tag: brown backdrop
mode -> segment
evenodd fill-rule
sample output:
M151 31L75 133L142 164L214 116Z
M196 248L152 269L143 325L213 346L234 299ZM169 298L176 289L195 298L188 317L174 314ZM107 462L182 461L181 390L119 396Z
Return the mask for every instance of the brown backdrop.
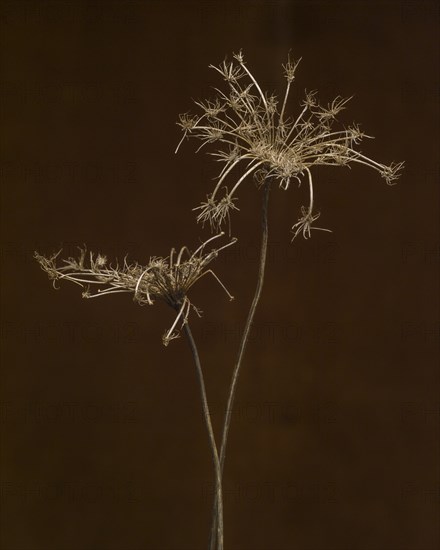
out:
M274 91L283 85L281 66L291 48L294 57L303 56L290 103L296 109L306 89L317 89L323 101L356 94L341 118L344 123L358 122L377 139L365 141L362 150L382 162L406 160L406 169L399 185L389 188L376 172L362 167L315 170L316 198L322 224L334 233L314 232L312 240L290 242L290 229L305 198L305 189L273 190L270 207L270 248L266 285L239 385L225 474L225 550L433 550L438 544L438 410L436 356L438 341L438 259L437 204L438 166L437 3L424 1L381 2L327 1L216 2L212 1L13 1L2 4L2 194L3 311L2 316L2 550L199 550L207 547L213 476L192 358L184 338L163 348L160 337L173 318L166 305L140 308L125 296L81 302L80 289L67 283L56 293L31 257L34 249L49 253L63 245L68 253L83 243L110 256L147 261L150 255L167 255L171 246L193 245L209 233L195 223L192 209L210 192L218 166L190 141L174 156L180 133L175 120L221 81L208 66L241 49L263 86ZM205 316L192 322L205 369L215 428L218 434L240 331L255 285L259 236L259 192L248 182L240 191L240 213L232 219L239 242L214 268L237 299L231 304L213 280L205 279L191 295Z

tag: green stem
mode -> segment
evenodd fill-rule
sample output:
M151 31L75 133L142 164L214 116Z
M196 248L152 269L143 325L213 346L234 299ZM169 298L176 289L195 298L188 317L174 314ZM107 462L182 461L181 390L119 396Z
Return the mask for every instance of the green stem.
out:
M249 338L250 333L257 306L260 299L264 281L265 268L267 255L268 235L268 205L270 186L270 181L264 183L262 207L262 236L260 252L260 258L257 283L255 292L241 339L237 361L233 373L230 388L223 429L220 456L220 483L224 466L227 442L233 407L239 374L241 369L242 362ZM215 550L216 546L216 529L219 519L219 503L216 493L214 501L211 530L211 535L210 550ZM217 546L218 550L221 546Z

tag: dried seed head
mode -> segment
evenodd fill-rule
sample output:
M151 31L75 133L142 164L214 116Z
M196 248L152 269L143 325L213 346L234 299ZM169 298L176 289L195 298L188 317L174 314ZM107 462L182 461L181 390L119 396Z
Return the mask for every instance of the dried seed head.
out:
M205 202L194 210L200 210L196 219L202 223L209 221L211 228L216 232L223 223L230 223L230 211L235 209L232 197L244 180L250 176L261 186L264 177L277 181L281 189L288 189L292 178L299 179L306 175L306 169L319 165L348 166L354 163L366 165L380 173L391 186L399 176L403 163L393 163L389 166L379 163L360 153L356 147L366 135L355 125L335 130L331 128L337 121L337 117L351 98L337 97L325 106L320 105L316 97L316 91L306 91L299 114L288 116L287 107L289 93L299 61L288 61L283 67L287 83L283 100L279 101L276 95L263 92L257 81L245 64L243 53L239 51L230 62L225 61L218 67L213 67L227 82L225 91L217 90L218 96L214 101L196 103L203 111L191 129L191 136L203 142L201 146L216 143L214 155L224 163L214 190ZM217 200L217 194L225 179L237 173L237 168L242 168L241 174L237 175L233 186L223 199ZM313 215L309 214L306 219L299 219L305 228L310 228ZM184 138L189 131L184 128ZM310 231L306 229L304 235L309 235Z
M295 77L295 72L302 58L296 61L292 61L290 58L290 54L289 52L288 59L288 60L286 64L282 66L284 70L285 76L288 82L289 83L294 82L293 81Z
M266 98L267 108L267 112L271 114L275 114L277 111L278 100L276 96L272 95L270 95L270 96Z
M344 99L338 95L326 108L319 106L318 116L321 121L334 120L337 114L342 111L345 107L346 103L351 100L353 96Z
M136 263L128 264L125 260L122 267L108 265L106 258L100 254L96 255L91 252L87 255L85 249L80 249L80 258L67 258L58 263L59 252L47 257L35 252L34 257L52 281L68 280L85 288L81 296L88 298L100 297L118 293L131 293L135 301L142 305L147 304L152 305L155 299L160 299L179 312L177 317L167 335L166 343L176 337L177 325L187 322L191 308L200 314L188 297L188 292L198 280L207 274L211 274L222 287L231 299L233 298L212 270L207 267L218 255L221 251L235 243L237 239L232 239L220 248L213 248L208 252L206 246L212 241L222 236L222 232L202 243L192 254L187 247L182 247L178 254L173 248L168 258L152 257L145 267Z
M234 59L236 59L240 64L244 64L244 57L241 49L238 53L234 54L233 55Z
M192 210L201 210L197 217L198 222L202 223L202 227L207 222L209 222L212 231L218 231L223 225L225 221L230 221L230 210L239 210L237 206L233 203L238 199L233 198L228 193L218 201L208 194L206 202L201 203L201 205Z
M317 101L316 97L317 91L313 90L309 92L308 93L306 89L305 94L305 98L301 103L302 106L310 108L310 109L316 106L317 106Z
M395 181L400 177L400 172L404 166L404 161L399 163L392 163L388 166L384 166L381 175L386 181L387 185L395 185Z
M223 76L224 80L230 83L235 83L243 77L245 73L240 67L235 66L233 62L227 62L225 59L219 67L212 65L208 66L216 70Z
M292 226L292 231L294 234L292 238L292 241L302 232L304 238L307 239L311 237L311 229L313 229L331 232L331 230L322 228L312 227L312 225L320 216L320 212L313 214L311 210L305 208L305 206L301 206L301 211L302 215L299 219L297 223Z
M194 129L194 128L197 124L199 120L199 118L195 116L191 116L187 113L186 113L179 115L179 126L181 126L184 131L190 131Z

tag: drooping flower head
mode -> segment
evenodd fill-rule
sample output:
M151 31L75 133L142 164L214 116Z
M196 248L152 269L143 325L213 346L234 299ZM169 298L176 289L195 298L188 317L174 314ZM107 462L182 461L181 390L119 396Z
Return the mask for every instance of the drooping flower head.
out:
M226 90L215 88L217 96L212 100L195 102L200 111L197 115L182 114L178 123L184 133L177 147L176 153L185 138L193 137L203 141L198 150L206 145L213 144L218 148L211 154L224 164L215 187L204 202L194 210L199 210L197 220L203 224L209 222L212 230L217 230L226 222L230 222L230 211L237 210L235 194L243 181L252 176L257 185L269 180L275 180L283 190L288 189L293 179L300 183L307 177L310 193L309 207L301 207L302 216L292 227L293 239L302 231L305 238L310 237L311 224L319 217L319 213L314 213L312 167L318 165L330 165L345 166L354 162L366 165L378 171L388 184L393 184L399 175L404 162L387 165L376 162L355 149L363 138L372 138L363 133L357 124L339 129L332 129L337 117L351 98L344 99L338 96L326 106L321 105L316 98L316 91L306 92L300 111L295 116L287 114L288 97L300 59L296 61L290 59L283 65L286 87L282 101L272 94L263 91L255 78L246 65L242 52L233 55L233 61L224 60L219 66L209 66L219 73L226 83ZM238 168L242 168L229 188L224 183Z
M146 267L136 263L128 264L125 257L123 265L110 266L105 256L81 249L78 258L69 257L58 263L61 251L48 257L35 252L34 257L53 282L55 289L57 281L67 280L77 284L84 288L82 295L85 298L95 298L117 293L131 293L135 301L142 305L152 305L156 299L162 300L178 312L170 329L166 331L163 337L163 345L168 345L169 341L179 336L180 329L187 321L191 308L200 316L201 312L193 305L188 296L191 287L206 274L211 274L232 300L232 296L217 276L208 266L217 256L219 252L235 243L235 238L219 248L213 248L207 253L206 245L225 234L222 232L203 242L192 254L185 245L178 253L173 247L168 257L151 257Z

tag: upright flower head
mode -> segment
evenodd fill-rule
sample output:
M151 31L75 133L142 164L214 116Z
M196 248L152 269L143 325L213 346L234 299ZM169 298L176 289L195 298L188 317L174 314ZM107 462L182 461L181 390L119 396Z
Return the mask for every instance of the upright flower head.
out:
M206 268L218 255L220 251L235 243L236 238L221 247L206 251L207 244L222 236L222 232L203 242L192 254L185 245L178 253L173 247L168 257L151 257L147 265L143 266L137 263L128 264L125 257L123 264L114 266L109 265L105 256L81 249L78 258L69 257L58 264L58 258L61 251L48 257L35 252L34 257L53 282L55 288L58 280L67 280L77 284L85 289L81 295L85 298L93 298L118 293L131 293L135 301L142 305L147 304L152 305L155 299L160 299L177 311L177 316L170 329L166 331L163 337L163 345L168 345L169 341L179 336L179 330L187 321L191 308L200 316L201 312L192 304L188 296L188 291L204 275L211 274L225 291L232 301L233 297L212 270Z
M350 98L345 99L338 96L326 106L321 105L316 98L316 91L306 92L299 114L292 116L286 112L289 93L300 60L294 61L289 58L283 67L286 80L286 89L282 100L263 91L255 78L246 65L242 52L234 55L232 61L225 60L218 66L209 66L217 71L226 83L226 91L215 88L217 95L213 100L195 102L200 111L197 115L181 115L179 125L183 131L183 136L177 147L176 153L185 137L195 137L203 142L198 150L208 144L216 144L217 148L212 154L224 164L214 190L207 196L207 200L194 209L199 211L198 222L209 222L213 230L218 230L229 217L230 211L237 208L235 194L243 181L252 175L258 186L269 178L278 182L282 189L288 189L292 180L297 180L300 184L307 176L310 192L309 207L301 207L302 216L292 228L295 237L302 230L304 236L309 238L311 226L320 213L314 213L312 176L310 169L316 165L334 165L345 166L355 162L368 166L379 172L388 184L393 184L403 166L403 162L386 165L376 162L355 149L363 138L372 138L363 133L356 124L334 130L333 126L339 113L344 109ZM239 176L234 179L231 188L223 184L237 166L242 168ZM220 196L221 189L225 189L224 195Z

